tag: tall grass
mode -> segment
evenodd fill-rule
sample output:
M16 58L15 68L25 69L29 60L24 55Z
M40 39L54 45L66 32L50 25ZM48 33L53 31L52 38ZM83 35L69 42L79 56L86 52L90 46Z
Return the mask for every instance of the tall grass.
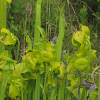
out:
M63 43L64 35L65 21L63 15L64 10L64 6L63 6L60 12L59 26L59 35L56 42L56 61L60 62L61 61L62 51Z
M34 38L34 48L37 49L39 45L37 44L40 40L40 32L36 26L42 27L41 26L41 4L42 0L37 0L36 9L36 14L35 21L35 25Z
M65 22L63 15L64 10L64 6L63 6L60 12L59 25L59 33L56 43L56 61L59 62L61 61L62 52L63 42L64 36ZM64 98L64 92L65 84L64 86L65 82L65 79L62 79L61 84L58 95L58 100L60 100ZM58 86L57 88L58 85L57 84L58 77L56 75L55 78L56 86L52 88L51 95L50 96L50 100L53 100L57 91Z
M3 72L2 83L1 81L0 92L0 100L4 100L5 96L6 88L6 86L11 75L11 70L7 69L9 70L4 70Z
M41 38L40 35L40 29L39 31L38 27L41 27L41 4L42 0L37 0L36 8L36 12L35 25L34 39L34 47L33 48L37 50L39 50L41 48L40 41L41 43L40 38ZM32 95L36 97L32 97L36 99L34 100L40 100L40 90L41 78L40 73L41 72L37 71L36 80L36 84L35 91L32 92L35 92L35 96L34 94ZM45 45L45 44L44 43L44 45ZM33 90L34 90L34 89L33 88Z
M56 61L60 62L61 60L62 53L63 43L64 36L65 26L64 13L64 6L63 6L60 12L60 16L59 25L59 35L56 42ZM66 78L65 80L66 76L65 75L61 81L58 95L58 100L60 100L64 99L64 94L65 86L65 82Z

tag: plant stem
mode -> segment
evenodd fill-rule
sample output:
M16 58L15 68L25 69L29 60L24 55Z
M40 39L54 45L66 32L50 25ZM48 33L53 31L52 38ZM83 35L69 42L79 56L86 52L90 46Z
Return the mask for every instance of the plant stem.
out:
M0 89L0 100L4 100L5 96L5 92L7 83L11 75L12 71L10 70L3 70L3 74L2 81Z
M27 100L27 93L28 89L27 91L28 83L28 81L24 81L24 86L25 86L23 90L23 100Z
M46 100L46 85L48 72L45 73L44 83L44 87L43 96L43 100Z
M36 82L37 81L33 80L33 91L32 96L32 100L35 100L35 92Z
M54 100L54 98L56 91L57 87L57 83L58 77L56 76L55 75L54 79L56 83L56 86L54 88L53 86L51 92L50 96L50 100Z
M28 83L27 90L28 92L27 97L28 95L28 100L31 100L32 96L32 87L34 83L34 80L29 80Z
M71 94L70 96L71 92L70 94L66 88L65 95L65 100L71 100ZM68 87L68 81L66 77L66 87Z
M64 6L63 6L60 12L59 26L59 35L56 42L56 61L60 62L61 61L62 51L63 42L64 34L65 22L63 18L63 16Z
M18 59L20 48L20 42L18 38L16 37L17 42L18 40L17 52L16 59L18 63Z
M35 94L35 100L40 100L40 82L41 78L40 73L41 72L37 71L36 81L36 85Z
M91 91L89 94L89 100L93 100L93 93Z
M85 86L84 85L82 93L81 98L80 100L86 100L87 91Z
M63 17L63 12L64 12L64 6L62 8L60 12L60 19L59 19L59 35L56 42L56 61L60 62L61 61L61 56L62 56L63 38L64 38L64 28L65 28L65 22ZM54 100L54 96L57 88L56 87L52 88L51 97L50 97L50 100ZM57 76L55 76L55 82L56 82L56 86L57 86L57 80L58 80L58 77ZM60 93L59 93L59 100L61 99L61 96L63 98L63 95L60 95ZM63 91L63 89L60 88L60 90L62 90ZM60 92L60 91L59 92Z
M1 31L2 28L6 28L6 16L7 4L6 0L0 0L0 31ZM4 43L3 45L0 41L0 55L5 49ZM0 37L2 35L4 38L5 36L5 34L4 34L0 32L0 33Z
M21 85L21 100L23 100L23 89Z
M36 45L39 41L40 37L40 33L36 26L42 27L41 26L41 4L42 0L37 0L36 9L36 15L35 22L35 26L34 39L34 48L37 49L37 46Z
M78 95L78 100L80 100L80 72L78 72L78 80L79 84Z
M65 75L63 79L61 79L61 81L59 90L58 99L59 100L64 100L64 96L65 88L65 83L66 77Z

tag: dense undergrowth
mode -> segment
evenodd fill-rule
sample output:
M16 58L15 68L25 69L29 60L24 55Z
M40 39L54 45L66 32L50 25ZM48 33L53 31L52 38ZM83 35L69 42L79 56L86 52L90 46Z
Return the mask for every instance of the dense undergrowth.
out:
M58 0L58 4L56 4L57 8L53 4L53 0L49 0L45 1L39 0L35 1L29 0L29 2L26 0L0 0L0 22L1 20L0 27L0 100L100 100L100 68L98 60L100 56L99 48L95 48L95 43L98 43L98 36L99 28L98 30L99 23L94 22L96 23L96 27L91 32L92 26L91 25L92 21L89 25L88 23L88 11L87 7L91 10L91 8L87 6L87 3L82 0L79 6L80 10L77 17L76 11L73 7L74 3L78 3L80 1L73 1L75 0L64 2L62 0ZM92 14L100 21L99 11ZM54 7L54 12L50 13L50 9ZM83 8L80 8L82 2L84 3ZM72 16L71 8L75 15L76 16ZM46 16L43 15L45 10L46 10ZM12 3L7 7L7 3ZM91 33L96 30L96 34ZM53 40L51 38L57 35ZM42 24L45 23L44 17L46 20L46 24ZM6 14L7 16L8 20L6 21ZM86 26L87 24L90 28L90 29ZM56 12L55 16L52 15ZM35 14L36 17L32 18ZM100 2L99 0L94 2ZM68 8L68 11L64 11ZM70 15L67 18L66 15ZM73 21L74 18L77 21ZM93 40L93 34L95 37ZM13 5L15 7L12 9ZM70 21L72 23L69 23L69 19ZM96 58L96 53L98 54ZM35 9L35 12L32 10ZM23 49L21 53L22 47ZM6 11L8 12L7 15ZM87 1L90 2L92 1ZM42 16L42 21L41 19Z

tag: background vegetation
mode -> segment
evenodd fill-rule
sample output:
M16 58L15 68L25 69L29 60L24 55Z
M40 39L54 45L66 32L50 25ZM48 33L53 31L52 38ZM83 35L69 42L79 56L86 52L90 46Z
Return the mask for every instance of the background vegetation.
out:
M42 1L41 16L41 25L45 30L47 38L47 42L48 41L52 40L52 38L58 35L58 26L59 12L61 8L62 5L65 4L65 8L64 12L65 16L65 28L66 26L64 41L64 49L68 48L67 47L67 46L71 46L71 40L72 34L78 30L80 26L80 23L89 27L91 32L91 38L92 42L95 46L93 47L98 51L99 51L100 41L99 43L100 31L100 1L98 0L44 0ZM7 15L7 28L9 29L14 33L16 37L18 37L21 43L21 45L20 56L24 55L23 52L24 51L26 47L25 44L26 44L25 39L26 34L28 34L33 41L34 32L35 18L36 11L35 13L36 1L37 0L13 0L11 4L9 6L8 4ZM70 47L71 50L69 51L73 51L71 48L73 47ZM16 51L16 48L15 49Z

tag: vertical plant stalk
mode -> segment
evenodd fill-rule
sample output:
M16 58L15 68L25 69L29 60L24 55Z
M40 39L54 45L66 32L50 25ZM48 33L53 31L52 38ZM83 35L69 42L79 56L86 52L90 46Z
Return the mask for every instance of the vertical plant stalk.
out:
M36 85L35 82L37 81L33 80L33 84L32 95L32 100L35 100L35 89Z
M64 6L63 6L60 12L59 26L59 35L56 42L56 61L60 62L61 60L62 52L63 42L64 34L65 22L63 18L63 16ZM52 87L50 100L53 100L55 95L56 89L56 87L54 87L53 89ZM58 78L59 77L55 76L55 81L57 86L57 82ZM63 90L61 89L62 87L61 88L60 86L59 93L59 94L63 94L60 92L64 92L60 90ZM63 96L62 95L58 95L58 98L61 98L62 96L63 99L64 93ZM62 84L63 81L65 83L63 80L61 83L61 86L62 86L63 82Z
M18 38L16 37L17 42L18 42L17 50L16 59L18 63L18 59L20 48L20 42Z
M27 86L28 95L27 93L28 100L32 100L32 87L34 83L34 80L29 80L28 83L28 88Z
M49 11L48 16L49 14L48 19L48 33L49 39L51 36L51 30L50 26L51 28L50 21L50 12L51 8L50 10L51 2L51 0L49 0L49 8L48 13Z
M66 89L65 94L65 100L71 100L71 93L68 92L68 89ZM66 87L68 87L68 81L66 77Z
M89 100L93 100L93 93L91 91L89 94Z
M6 0L0 0L0 36L3 35L1 36L5 37L5 34L1 33L1 29L4 28L6 28L6 16L7 4ZM0 41L0 53L2 53L5 49L4 43L3 45Z
M79 84L78 95L78 100L80 100L80 72L78 72L78 80Z
M56 86L54 88L53 86L51 92L50 96L50 100L54 100L55 95L57 87L57 81L58 79L56 75L54 78L54 79L56 83Z
M41 29L41 4L42 0L37 0L36 11L36 16L35 23L35 27L34 40L34 47L33 48L37 50L41 50L41 43L44 48L42 48L43 51L46 45L46 42L44 38L44 41L42 41L40 40L44 37L43 36L45 36L45 34L43 35L41 34L42 35L41 39L40 37L41 30L44 34L43 29ZM35 100L40 100L40 88L41 80L41 76L39 71L38 69L36 76L36 82L35 93ZM34 96L34 94L32 95ZM34 89L33 88L33 90L34 90ZM34 98L34 97L33 97L33 98Z
M35 100L40 100L40 82L41 78L40 73L41 72L37 71L36 81L36 85L35 94Z
M81 100L86 100L87 91L85 86L84 85L81 97Z
M48 0L47 1L46 12L46 36L47 34L47 24L48 12Z
M27 91L28 84L28 81L25 82L24 80L25 89L24 87L23 92L23 100L27 100L27 93L28 89Z
M40 33L37 27L36 26L42 27L41 26L41 4L42 0L37 0L36 8L36 12L35 25L34 39L34 48L37 49L37 46L36 45L39 41L40 37Z
M46 93L47 95L46 90L46 85L48 72L46 72L44 76L44 83L43 96L43 100L46 100Z
M60 14L59 27L59 35L56 42L56 61L60 62L61 61L62 51L63 42L64 34L65 22L63 18L64 5L61 10Z
M23 87L21 85L21 100L23 100Z
M63 17L64 7L65 6L63 6L60 12L60 16L59 25L59 35L57 39L56 46L56 61L60 61L59 62L61 61L62 51L63 43L64 35L65 21ZM64 98L65 84L65 78L62 79L60 84L61 84L59 89L59 93L58 96L59 100L62 100Z
M5 96L5 92L7 83L11 75L11 72L13 71L9 70L3 70L3 74L2 81L0 89L0 100L4 100Z
M65 77L61 80L61 84L59 89L58 100L64 100L64 97L65 85L66 76L63 76Z

